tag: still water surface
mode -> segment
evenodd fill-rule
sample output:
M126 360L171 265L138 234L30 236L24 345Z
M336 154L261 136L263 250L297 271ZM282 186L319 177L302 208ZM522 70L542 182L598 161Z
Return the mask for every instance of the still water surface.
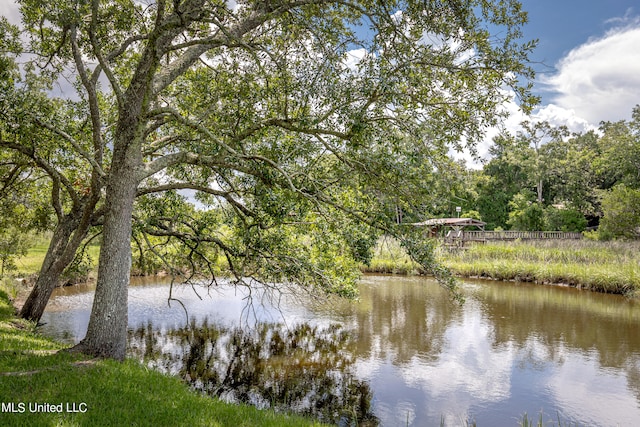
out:
M358 419L386 426L440 426L442 419L447 426L464 425L466 421L475 421L478 426L517 426L525 412L537 422L541 410L544 420L592 426L631 426L640 423L640 301L566 288L511 283L468 281L463 286L467 301L462 308L450 302L445 291L429 279L380 276L366 276L360 286L361 301L354 303L331 301L327 304L283 298L276 303L255 290L251 306L244 289L199 290L201 300L190 287L174 287L173 295L181 299L189 314L176 301L167 306L168 284L140 281L129 288L129 323L131 330L131 354L157 358L147 363L188 378L201 371L203 363L211 363L217 381L225 383L224 375L250 362L248 354L231 370L235 345L255 348L255 354L275 358L268 366L239 373L244 378L268 378L270 396L277 394L273 369L287 373L284 384L308 402L310 395L322 396L319 386L329 387L331 395L339 395L338 404L351 404L366 413ZM43 333L74 343L84 336L92 301L92 289L77 287L57 290L43 318ZM181 342L193 343L196 338L207 344L201 350L175 350ZM282 353L296 352L297 368L283 368ZM206 338L186 332L190 323L207 329ZM263 406L266 398L247 389L248 400ZM343 378L331 367L322 373L314 366L340 365ZM229 397L218 386L212 386L213 394ZM226 359L229 365L213 365L213 359ZM207 390L207 380L199 379L195 385ZM308 371L330 379L306 378ZM297 342L280 345L287 334ZM345 424L345 417L338 416L332 420ZM237 336L238 326L245 332Z

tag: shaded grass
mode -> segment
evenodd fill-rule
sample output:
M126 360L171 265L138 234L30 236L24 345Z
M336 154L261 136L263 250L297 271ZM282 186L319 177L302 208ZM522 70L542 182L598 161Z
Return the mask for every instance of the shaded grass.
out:
M261 411L250 406L228 404L194 392L178 379L150 370L133 360L128 360L123 363L105 360L94 360L78 355L56 351L62 348L61 344L39 336L34 330L33 324L15 319L6 293L0 291L0 394L3 403L25 403L25 413L0 412L0 426L83 425L102 426L132 425L183 426L303 426L320 424L303 417L281 414L267 410ZM54 405L63 404L63 413L44 412L30 413L28 403L48 403ZM66 412L67 404L74 405L86 404L86 412Z

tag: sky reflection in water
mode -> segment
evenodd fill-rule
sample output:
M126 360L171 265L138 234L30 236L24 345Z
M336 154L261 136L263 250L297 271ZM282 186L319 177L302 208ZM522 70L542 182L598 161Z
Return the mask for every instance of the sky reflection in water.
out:
M269 304L261 305L254 299L252 310L246 311L246 294L238 288L203 293L200 301L190 288L176 288L173 293L184 302L190 316L229 327L255 324L255 320L293 325L304 322L325 326L339 321L355 338L353 368L357 377L368 382L373 394L373 411L383 425L439 425L442 418L447 425L461 425L467 420L475 420L478 426L516 426L525 412L536 422L542 409L545 419L599 426L632 425L640 418L640 303L617 296L596 294L566 288L493 282L467 282L464 287L468 302L461 308L449 301L445 292L431 281L419 278L367 276L361 284L361 300L356 303L333 301L326 305L307 304L285 300L281 303L282 313ZM184 326L187 321L183 308L175 302L167 307L168 288L166 284L150 283L130 287L129 326L137 328L151 321L155 328L164 330ZM45 314L43 333L77 342L85 334L92 298L90 293L65 288L59 292Z

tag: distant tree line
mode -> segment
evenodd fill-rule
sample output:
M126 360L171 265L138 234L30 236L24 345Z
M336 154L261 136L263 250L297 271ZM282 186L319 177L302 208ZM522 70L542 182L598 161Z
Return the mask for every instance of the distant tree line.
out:
M473 170L462 167L452 176L459 176L444 204L438 207L434 213L441 216L451 215L453 205L462 206L462 215L486 221L488 230L507 229L527 231L540 230L578 232L598 229L596 236L601 239L622 238L638 238L640 230L640 106L635 106L630 121L602 122L598 130L579 134L570 134L565 127L554 128L547 123L523 123L523 130L515 134L504 132L495 138L490 151L490 159L485 162L481 170Z

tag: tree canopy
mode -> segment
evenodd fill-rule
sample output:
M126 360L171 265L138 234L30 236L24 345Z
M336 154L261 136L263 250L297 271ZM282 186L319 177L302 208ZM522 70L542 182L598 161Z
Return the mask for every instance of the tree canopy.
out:
M542 122L525 126L525 131L513 135L505 132L494 139L494 143L490 150L491 158L486 161L482 170L476 172L469 182L470 194L475 196L468 202L472 206L477 206L479 215L487 224L487 228L511 228L521 230L541 230L584 231L587 226L595 228L602 224L600 238L635 237L639 224L629 206L633 205L634 191L640 188L638 154L640 147L640 105L632 110L631 120L614 122L602 122L599 129L579 134L569 134L564 127L554 128L548 123ZM532 129L544 130L545 140L532 141Z
M451 286L450 274L433 263L433 250L396 223L397 208L416 216L432 201L421 199L450 147L473 146L487 126L497 123L507 87L517 91L525 109L530 107L528 54L535 44L519 40L526 15L518 1L330 1L314 0L239 1L197 0L138 2L126 0L59 1L21 0L23 35L29 55L24 81L12 87L21 113L9 114L1 147L21 154L50 177L52 199L58 225L50 251L54 264L62 267L94 225L102 228L102 240L96 293L88 333L77 349L94 354L119 358L125 356L127 288L132 261L130 243L169 261L158 248L157 239L178 244L195 271L210 265L215 256L225 259L237 282L289 283L352 296L357 260L367 260L372 243L381 230L402 238L411 255ZM72 98L60 98L50 90L61 77L72 81L77 92ZM205 209L187 207L186 190L193 192Z

